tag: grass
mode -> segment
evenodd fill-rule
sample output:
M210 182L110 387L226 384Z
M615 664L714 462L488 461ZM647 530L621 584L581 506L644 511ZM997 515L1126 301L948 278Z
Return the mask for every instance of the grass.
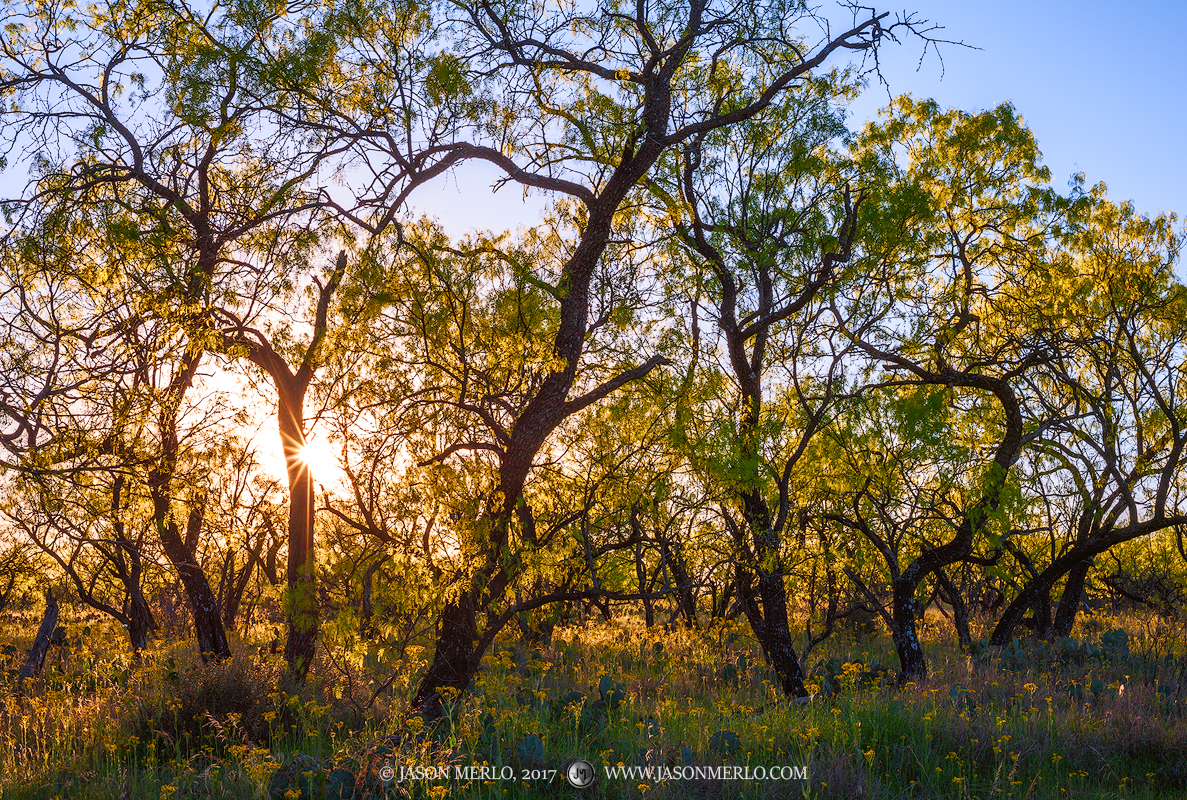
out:
M895 682L893 672L878 678L870 666L896 663L888 639L835 639L808 661L816 696L807 706L784 702L744 625L720 622L702 631L647 629L634 617L555 632L551 645L532 650L512 638L498 642L469 696L448 704L446 721L429 731L406 705L427 655L422 643L364 642L330 625L318 660L300 697L279 691L280 662L257 643L271 638L262 628L236 643L234 660L203 666L190 643L164 645L133 660L118 629L68 624L67 644L52 653L43 676L20 697L12 691L17 655L0 662L0 798L11 799L396 797L563 798L809 797L814 798L1179 798L1187 794L1187 661L1182 632L1143 616L1082 625L1077 643L1020 643L1004 654L977 648L972 655L958 651L940 622L927 645L933 677L924 685ZM681 769L712 766L807 767L807 780L721 782ZM591 761L599 774L594 787L579 791L564 781L563 768L575 757ZM380 771L449 766L451 779L384 783ZM607 778L602 769L620 765L665 768L686 779ZM490 766L514 780L457 779L452 767ZM23 647L33 635L30 626L7 626L0 638ZM1128 629L1128 654L1120 650L1110 628Z

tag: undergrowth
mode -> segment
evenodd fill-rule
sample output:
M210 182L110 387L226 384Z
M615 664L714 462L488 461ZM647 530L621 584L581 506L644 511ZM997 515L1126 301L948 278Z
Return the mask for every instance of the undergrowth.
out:
M701 631L648 629L634 617L555 631L550 643L533 648L510 637L495 644L468 696L446 699L446 719L429 728L408 706L427 652L417 643L362 640L330 625L307 685L296 695L282 691L282 662L259 644L269 637L261 630L235 643L236 657L220 664L203 664L190 643L164 645L133 659L116 630L69 625L66 643L52 652L42 677L16 692L17 647L0 656L0 798L7 799L203 798L532 797L1089 798L1176 798L1187 795L1187 661L1181 631L1142 616L1082 624L1075 639L1050 644L1018 640L1003 652L976 645L967 653L956 648L938 624L928 648L932 676L924 685L897 680L890 641L835 638L807 661L813 699L805 705L787 702L744 625L718 622ZM750 781L698 777L694 768L718 766L805 767L807 780ZM581 791L567 783L563 770L577 757L593 763L599 778ZM448 779L384 780L388 775L415 775L415 768L448 769ZM610 778L604 770L621 766L668 771ZM8 627L5 638L23 647L33 631ZM484 775L459 776L454 768L493 767Z

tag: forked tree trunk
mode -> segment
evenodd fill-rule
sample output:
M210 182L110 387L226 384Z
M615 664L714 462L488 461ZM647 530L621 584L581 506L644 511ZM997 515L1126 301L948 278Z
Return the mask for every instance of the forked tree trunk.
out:
M938 569L935 573L935 577L940 589L942 599L950 605L953 611L953 622L957 633L960 646L967 650L971 645L971 636L968 617L967 606L960 592L943 569Z
M175 569L184 587L191 610L200 652L204 660L229 658L230 652L217 601L206 576L195 555L202 524L202 511L197 502L192 506L187 520L184 540L173 510L172 490L179 449L177 430L177 416L181 401L191 384L202 357L202 352L183 355L180 366L170 383L158 418L162 441L161 457L156 467L149 472L148 485L153 505L154 522L165 554Z
M1061 603L1053 630L1056 635L1068 635L1074 622L1075 613L1087 574L1092 564L1093 557L1108 547L1090 544L1084 544L1057 559L1030 582L1023 589L1006 608L995 627L989 642L995 646L1004 646L1012 638L1014 629L1020 624L1027 610L1038 606L1044 597L1049 598L1051 589L1060 578L1067 574L1069 583L1065 588L1064 597L1068 604ZM1082 557L1077 551L1087 553ZM1071 602L1074 593L1076 602ZM1070 595L1068 589L1074 590Z
M248 584L255 569L256 564L260 562L260 551L264 545L262 537L254 550L249 549L247 563L242 570L236 571L235 564L234 551L229 556L225 590L219 591L222 596L222 609L224 629L234 630L239 610Z
M161 484L160 474L155 472L150 478L157 527L163 550L176 571L184 588L193 619L196 636L202 658L221 660L231 656L218 603L203 569L196 561L193 550L183 539L171 514L165 486ZM202 521L200 511L192 508L187 526L187 539L191 544L195 543Z
M490 540L468 588L446 606L441 616L433 659L415 694L414 705L432 715L439 708L440 688L467 688L484 650L497 631L488 628L478 639L477 614L502 601L517 572L514 554L510 554L509 534L532 462L552 432L568 418L614 392L620 386L643 377L666 359L656 356L576 398L570 397L589 332L592 279L610 242L617 212L624 200L670 145L665 139L672 114L672 73L690 50L694 37L685 37L671 48L664 66L659 66L647 88L642 114L648 134L626 148L619 163L596 194L588 191L586 224L560 272L558 321L551 352L560 366L548 371L527 403L506 428L507 434L499 465L499 501L489 506L480 523ZM694 4L693 17L701 13Z
M805 677L796 652L789 624L786 589L779 556L779 536L771 527L771 516L765 499L757 489L740 493L740 497L745 526L731 526L737 546L753 563L744 566L740 565L737 584L743 610L768 661L776 672L784 695L791 697L805 697L807 693L803 686ZM754 584L743 569L758 576ZM748 532L753 541L753 549L747 539Z
M1081 604L1087 576L1093 565L1093 559L1089 558L1077 564L1069 571L1055 616L1053 633L1055 637L1069 637L1074 626L1075 618Z

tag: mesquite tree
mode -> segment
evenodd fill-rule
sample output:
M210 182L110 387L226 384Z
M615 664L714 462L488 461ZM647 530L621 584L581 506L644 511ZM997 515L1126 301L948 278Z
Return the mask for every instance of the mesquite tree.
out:
M674 228L693 264L693 281L705 286L704 316L714 320L725 358L726 389L736 395L700 405L698 411L718 422L697 426L713 432L709 440L689 434L693 427L683 420L690 456L710 483L724 487L723 521L735 547L734 578L742 609L787 695L802 696L804 676L793 643L786 573L789 553L802 520L803 461L813 439L827 423L845 383L843 365L849 343L830 341L830 298L850 259L862 194L844 186L843 159L830 145L846 132L835 101L850 88L842 79L821 79L770 108L767 113L733 128L695 136L683 149L667 190L654 189L673 217ZM731 421L723 437L719 426L723 418Z
M548 342L545 357L529 365L512 398L500 391L482 392L449 401L477 421L476 440L452 444L448 454L492 452L496 474L471 524L477 547L469 580L450 595L441 615L434 657L416 693L415 704L436 714L442 689L465 690L504 615L497 612L532 545L531 511L523 498L537 459L555 431L582 411L664 363L662 356L639 353L635 363L592 363L584 356L601 345L614 315L632 316L629 291L599 315L596 308L610 253L625 258L617 244L633 226L629 212L640 187L657 164L694 139L762 115L783 94L796 91L838 51L871 49L892 29L885 16L863 11L848 30L814 42L806 38L819 20L797 3L739 4L698 0L690 3L616 3L589 11L563 4L461 2L444 6L438 28L446 37L419 93L402 80L407 74L363 55L384 50L378 12L358 20L359 39L350 50L364 84L392 87L391 96L439 96L441 112L430 119L456 125L452 137L408 150L407 128L388 123L384 131L354 129L371 175L388 176L410 168L422 175L438 173L464 160L485 160L503 172L501 181L548 193L558 200L553 245L534 260L525 260L496 245L515 266L519 284L547 311L550 321L534 338ZM392 218L390 204L373 226ZM398 118L424 120L425 114L401 113ZM374 118L375 96L365 97Z
M1184 288L1172 275L1183 239L1167 217L1138 217L1130 207L1111 204L1098 186L1085 199L1091 207L1075 230L1074 271L1058 288L1051 304L1076 310L1066 323L1065 346L1045 369L1039 398L1054 421L1033 444L1037 485L1031 489L1042 501L1030 526L1038 535L1009 542L1010 554L1025 567L1027 579L1000 616L989 641L997 646L1007 644L1025 612L1034 609L1037 634L1049 638L1070 635L1093 559L1116 545L1183 525L1186 516L1181 488L1187 442L1187 410L1183 405ZM1058 607L1052 612L1051 592L1063 580Z
M7 203L14 232L26 231L48 205L74 225L75 240L62 245L77 254L115 242L129 255L111 253L109 265L136 295L136 322L154 320L168 326L158 358L171 361L161 378L156 414L162 451L148 477L161 545L187 589L204 652L228 655L219 608L192 545L203 524L199 503L180 503L174 473L180 455L177 420L200 368L220 356L247 357L274 380L278 396L278 430L290 462L289 580L294 594L304 598L312 568L312 486L298 456L306 431L302 405L325 325L320 325L291 369L285 349L290 337L283 322L306 273L318 267L322 239L331 237L318 213L330 204L313 177L335 150L335 138L283 124L288 102L277 75L324 71L327 52L307 47L287 48L286 8L231 3L208 15L186 4L142 2L81 8L70 2L8 6L0 39L0 93L13 95L0 121L5 149L20 144L38 152L25 193ZM298 680L311 659L316 616L309 602L290 603L288 658ZM317 298L320 320L342 270L341 258ZM104 226L90 229L78 223L101 215ZM270 325L272 338L257 333Z
M938 399L955 406L953 428L972 426L982 439L964 446L974 457L958 469L960 492L944 493L929 483L904 482L893 455L889 474L868 476L881 483L898 472L895 491L919 490L935 496L901 504L855 477L851 510L838 512L835 519L866 536L884 561L892 596L888 620L904 673L916 679L926 678L927 666L917 632L917 590L930 575L946 583L945 567L976 557L979 550L999 548L1015 492L1014 470L1026 444L1050 419L1033 411L1033 375L1061 344L1061 319L1047 303L1068 260L1061 258L1060 225L1075 205L1047 189L1048 171L1041 165L1033 137L1008 105L977 115L941 110L933 103L899 98L882 123L866 129L858 156L875 177L871 211L883 220L862 243L870 273L885 276L886 283L868 292L874 309L847 330L860 349L881 368L878 390L918 396L924 404ZM910 549L901 549L903 531L913 526L918 539ZM938 524L939 532L930 534L919 516ZM858 581L857 585L875 605L881 601ZM883 436L879 447L895 447L895 438ZM867 524L882 509L881 525ZM945 393L921 391L927 387L947 389Z

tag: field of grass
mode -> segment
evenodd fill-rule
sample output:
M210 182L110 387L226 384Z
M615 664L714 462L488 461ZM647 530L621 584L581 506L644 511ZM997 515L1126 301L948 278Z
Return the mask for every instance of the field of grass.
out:
M447 706L447 719L428 731L406 704L428 654L420 646L391 642L365 643L330 626L306 688L292 697L280 689L280 657L269 653L270 630L237 642L235 659L203 666L189 643L163 646L134 661L120 630L68 622L66 644L51 651L43 676L17 695L13 678L34 628L0 622L0 672L0 799L64 798L444 798L628 798L805 797L818 798L1179 798L1187 796L1187 657L1183 632L1154 618L1132 617L1087 620L1071 639L1052 644L1018 642L1002 653L975 646L970 654L958 651L941 619L928 627L932 678L924 685L896 682L889 639L836 637L807 658L816 695L807 705L782 700L748 630L740 623L717 623L701 631L647 629L634 617L556 630L550 645L533 648L507 637L489 654L472 693ZM763 769L804 766L807 780L719 780L703 768L722 766ZM593 786L576 790L564 777L565 768L578 757L595 765ZM652 775L608 776L605 768L652 766ZM398 780L446 766L449 778ZM484 773L456 771L474 765L494 768Z

